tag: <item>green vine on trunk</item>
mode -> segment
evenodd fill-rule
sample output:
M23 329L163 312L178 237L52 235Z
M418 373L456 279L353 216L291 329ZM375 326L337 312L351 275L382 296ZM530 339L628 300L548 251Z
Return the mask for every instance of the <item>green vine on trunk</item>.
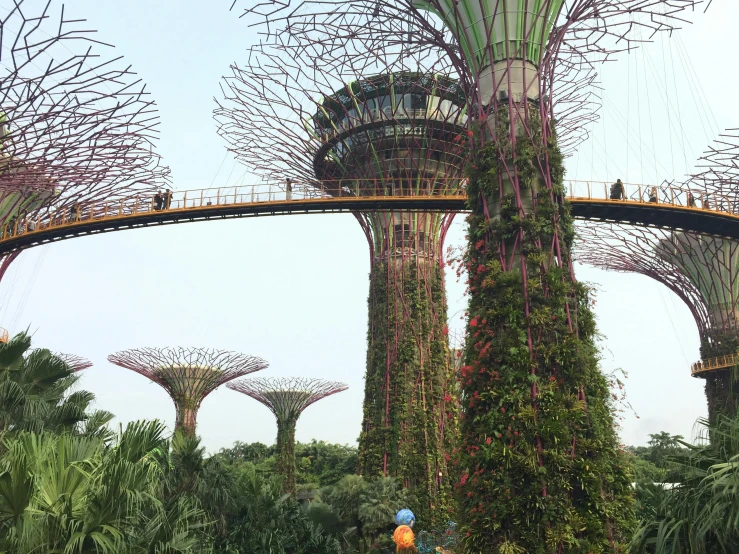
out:
M276 446L276 468L277 474L282 478L282 492L290 495L294 497L296 493L295 472L296 472L295 455L295 433L297 418L289 418L285 420L278 419L277 423L278 427Z
M589 306L589 289L572 278L569 251L574 235L573 220L563 199L563 163L555 138L543 139L540 123L532 116L528 135L519 132L514 149L508 139L509 123L506 109L497 114L493 138L474 152L469 168L469 245L464 261L469 274L469 318L464 363L461 372L463 414L456 489L460 507L460 532L465 554L542 554L623 552L633 526L633 496L628 465L614 428L611 391L599 367L595 320ZM520 180L519 193L527 208L520 211L509 176L514 169ZM559 264L551 249L554 237L558 237L563 261ZM547 186L540 168L548 168L551 185ZM512 248L516 253L507 271L500 260L511 259Z
M735 366L724 369L713 371L705 375L705 392L707 400L709 421L717 424L721 415L733 418L739 413L739 368ZM704 333L702 337L700 351L702 361L722 356L739 354L739 340L735 331L716 330Z
M374 264L370 277L368 345L363 424L359 450L360 473L366 477L382 475L386 468L387 475L398 478L410 491L414 499L411 505L420 527L427 528L448 521L451 507L451 484L449 461L457 431L457 404L452 397L453 378L448 347L446 302L442 269L435 260L392 259Z

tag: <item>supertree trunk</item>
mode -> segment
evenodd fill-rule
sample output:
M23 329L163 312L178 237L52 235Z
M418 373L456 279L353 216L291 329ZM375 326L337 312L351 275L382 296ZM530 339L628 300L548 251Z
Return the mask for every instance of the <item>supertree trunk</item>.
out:
M0 256L0 282L1 282L11 263L20 255L21 250L14 252L5 256Z
M282 492L289 495L295 496L296 492L296 480L295 475L296 471L295 456L295 431L297 419L293 418L285 420L278 420L277 424L278 428L276 443L277 452L276 453L277 458L276 469L278 474L282 479Z
M705 379L705 392L707 403L709 421L716 424L722 416L733 418L739 413L739 377L736 366L723 369L712 371L703 375ZM739 340L733 319L730 328L724 331L703 331L700 351L702 360L708 360L722 356L730 356L739 353Z
M417 501L414 505L424 521L442 523L447 520L450 506L450 478L445 454L452 452L457 422L449 389L453 376L450 365L446 327L447 309L442 267L437 263L411 258L380 261L373 265L370 277L368 345L363 424L360 438L360 473L369 476L381 474L397 477L412 491Z
M192 406L185 402L181 405L177 403L176 410L175 432L180 431L189 436L196 436L197 416L199 406Z
M553 131L525 99L521 103L511 101L497 105L488 122L481 123L470 168L469 244L466 261L469 277L470 306L465 364L461 369L464 407L459 487L460 513L466 552L599 552L622 549L627 541L633 513L629 477L614 428L608 384L598 367L594 318L588 306L588 291L574 279L569 252L574 233L572 219L563 200L563 165Z

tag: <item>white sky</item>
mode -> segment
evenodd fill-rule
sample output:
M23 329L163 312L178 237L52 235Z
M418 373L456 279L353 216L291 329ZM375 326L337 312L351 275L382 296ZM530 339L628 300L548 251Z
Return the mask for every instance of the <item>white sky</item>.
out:
M143 377L107 363L106 355L121 349L145 346L208 346L263 356L272 366L258 375L301 375L346 381L351 389L308 408L297 426L298 441L314 439L353 444L359 433L362 411L369 259L364 235L353 216L328 214L261 218L167 226L69 240L23 253L0 285L0 324L14 332L30 327L36 345L89 357L96 365L85 373L81 386L97 394L98 406L113 412L121 423L140 418L159 418L172 425L175 411L166 393ZM589 140L567 164L569 178L651 183L682 176L720 129L739 126L733 100L739 78L726 53L735 49L739 7L734 0L714 0L710 11L677 35L603 68L604 111ZM67 0L67 17L85 17L104 41L112 43L147 83L162 116L160 151L172 169L176 190L234 184L245 172L226 152L211 116L219 81L231 62L245 60L245 47L257 40L254 30L228 10L232 0L205 3L192 0L127 1ZM668 290L645 277L603 272L578 266L578 277L600 287L596 310L604 342L604 370L620 368L628 372L627 393L636 414L627 412L620 431L626 444L644 444L649 435L663 430L691 437L696 418L706 415L703 382L690 378L689 365L699 358L697 328L686 306ZM210 451L241 441L273 443L276 431L273 415L258 403L223 387L203 401L198 430ZM462 287L450 273L448 285L451 326L461 327ZM461 217L447 244L463 243Z

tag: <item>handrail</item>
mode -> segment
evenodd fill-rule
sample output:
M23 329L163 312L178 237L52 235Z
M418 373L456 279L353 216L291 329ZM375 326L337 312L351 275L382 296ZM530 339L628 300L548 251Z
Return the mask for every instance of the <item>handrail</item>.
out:
M697 376L706 373L739 365L739 354L731 354L707 359L704 361L699 361L691 365L691 376Z
M267 182L255 185L186 190L166 193L160 205L154 195L132 197L109 202L86 203L64 207L54 211L40 210L33 214L10 220L0 230L0 242L21 235L37 233L51 228L70 227L92 221L111 220L149 214L166 210L191 210L216 209L226 206L245 206L269 203L290 203L295 201L347 199L378 200L396 199L405 201L429 198L462 200L466 198L466 183L457 179L446 180L417 178L409 181L363 180L344 180L316 182ZM568 199L580 202L603 201L617 205L652 204L656 206L665 205L707 213L722 213L739 215L735 202L726 197L693 192L675 187L657 187L657 197L651 201L648 194L656 188L643 185L623 184L623 196L618 199L610 199L610 183L569 180L566 184Z
M0 343L8 343L9 341L9 336L8 331L2 328L0 328Z

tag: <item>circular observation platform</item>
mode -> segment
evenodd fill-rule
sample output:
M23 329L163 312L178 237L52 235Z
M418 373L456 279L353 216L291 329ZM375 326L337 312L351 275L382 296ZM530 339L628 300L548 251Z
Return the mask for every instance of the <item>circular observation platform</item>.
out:
M357 196L372 194L364 185L381 179L393 195L408 195L417 192L441 194L458 191L461 187L467 148L462 138L467 124L465 102L457 81L442 76L408 72L397 72L351 82L322 101L312 121L314 136L318 141L313 166L317 179L323 182L354 181Z

